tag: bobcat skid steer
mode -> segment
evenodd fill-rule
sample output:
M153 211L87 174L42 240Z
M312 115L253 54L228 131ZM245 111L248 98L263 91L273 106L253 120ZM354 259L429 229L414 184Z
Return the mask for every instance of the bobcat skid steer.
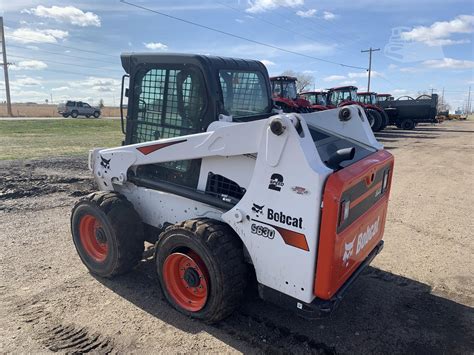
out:
M91 273L104 277L112 277L130 270L142 259L145 240L155 244L154 259L162 290L169 303L184 314L209 322L215 322L229 315L238 305L250 273L255 273L260 296L309 318L329 314L336 306L347 289L381 249L393 168L393 157L376 141L364 112L358 105L305 114L273 112L269 78L265 66L257 61L196 55L168 54L122 54L122 66L128 74L122 79L122 91L128 100L126 121L122 120L125 138L122 146L108 149L93 149L89 155L89 166L100 191L81 199L73 208L71 222L73 240L80 257ZM127 75L129 84L124 93L124 80Z

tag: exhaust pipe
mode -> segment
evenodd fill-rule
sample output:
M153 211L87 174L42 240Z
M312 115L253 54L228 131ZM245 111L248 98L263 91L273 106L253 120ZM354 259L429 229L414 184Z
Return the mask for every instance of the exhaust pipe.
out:
M354 158L355 154L355 147L351 147L349 148L345 148L337 150L336 152L332 154L326 162L327 166L334 170L338 170L342 168L340 165L340 163L347 160L351 160Z

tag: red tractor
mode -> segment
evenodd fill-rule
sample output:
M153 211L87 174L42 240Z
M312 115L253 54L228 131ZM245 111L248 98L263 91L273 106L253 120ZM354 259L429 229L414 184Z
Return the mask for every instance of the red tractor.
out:
M378 110L368 107L358 101L357 87L353 86L344 86L340 87L332 88L328 90L327 99L327 108L334 108L349 105L358 105L363 107L371 127L374 132L379 132L382 128L384 123L384 119Z
M379 106L377 100L377 94L374 92L358 92L358 101L363 104L366 108L372 109L378 111L381 116L382 116L383 120L380 130L382 130L388 126L389 124L389 118L387 114L384 110L384 109Z
M327 92L323 91L306 91L308 92L304 92L300 93L300 97L310 101L312 110L316 112L319 111L327 110L328 109L327 104Z
M305 113L312 112L311 104L308 100L298 97L296 85L297 78L288 76L279 76L275 77L270 78L271 83L272 95L275 105L286 113L291 112Z

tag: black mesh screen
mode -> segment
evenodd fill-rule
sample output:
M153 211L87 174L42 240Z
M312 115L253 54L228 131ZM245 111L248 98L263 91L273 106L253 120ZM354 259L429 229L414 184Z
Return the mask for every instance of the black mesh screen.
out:
M229 197L232 202L236 202L242 198L246 190L233 181L221 175L217 174L209 173L209 174L206 186L206 193L221 198Z
M242 117L262 114L265 113L269 104L266 84L265 80L260 72L232 71L227 71L221 70L219 73L221 87L223 96L224 106L227 114L236 117Z
M140 81L135 86L135 96L138 102L138 107L136 119L132 135L132 143L137 143L181 136L201 132L202 128L202 119L207 103L207 95L205 89L204 80L201 73L197 68L188 67L182 69L156 68L146 71ZM190 187L196 187L198 181L201 159L193 160L180 160L142 166L136 171L140 175Z
M197 70L185 69L178 70L172 69L150 69L143 77L139 87L137 120L133 139L134 143L174 137L194 133L201 131L200 120L206 104L206 94L202 77Z

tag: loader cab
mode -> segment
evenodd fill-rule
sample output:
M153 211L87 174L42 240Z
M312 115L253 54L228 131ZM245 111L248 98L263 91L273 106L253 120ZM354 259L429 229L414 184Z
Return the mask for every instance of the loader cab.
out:
M125 137L125 145L194 134L206 131L210 123L219 119L220 115L231 116L232 121L249 121L269 117L273 108L267 71L264 65L258 61L198 55L174 54L126 53L121 55L122 66L129 77L129 90L122 90L128 98ZM201 163L200 159L144 165L137 169L136 174L192 188L196 188Z

